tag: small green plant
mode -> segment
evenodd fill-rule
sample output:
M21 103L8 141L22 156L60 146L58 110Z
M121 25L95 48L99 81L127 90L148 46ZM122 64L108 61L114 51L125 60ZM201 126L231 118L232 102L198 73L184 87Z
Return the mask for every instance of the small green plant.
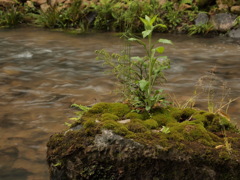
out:
M88 22L86 17L85 17L87 13L86 8L81 10L82 0L74 0L68 8L64 8L60 9L55 6L48 8L46 12L41 11L40 10L39 15L35 15L36 19L36 23L48 28L60 28L64 29L75 28L79 28L83 31L86 31L88 28Z
M198 25L193 25L189 26L188 31L190 32L187 34L191 35L198 34L206 34L213 30L213 25L211 24L202 24Z
M165 134L169 134L170 132L170 131L169 127L163 126L161 130L160 131Z
M20 24L23 20L23 16L17 7L13 6L12 7L6 10L7 11L1 11L0 9L0 27L14 27Z
M77 121L81 119L83 114L89 110L91 108L89 107L77 104L73 104L70 106L78 109L81 110L75 113L77 116L77 117L70 118L70 120L75 121ZM69 127L73 126L72 125L71 123L65 122L64 124Z
M238 16L234 21L234 25L235 27L239 25L240 23L240 16Z
M156 89L156 85L165 81L163 70L170 68L169 59L165 56L156 56L157 53L162 54L165 50L163 46L159 46L155 47L156 43L172 44L171 40L164 39L160 39L154 43L152 41L152 34L155 28L159 27L166 28L166 26L162 24L153 25L156 20L157 16L150 18L145 15L145 19L141 18L140 19L144 25L145 30L142 33L143 38L148 38L148 44L138 38L128 38L128 41L133 42L140 44L143 48L145 52L145 56L141 57L130 57L130 53L129 49L121 54L111 54L105 51L106 50L97 51L98 59L103 59L108 66L112 67L112 72L115 74L119 81L123 86L123 93L126 98L134 107L139 108L143 108L148 112L158 103L162 100L164 101L163 93L163 89ZM117 62L114 60L117 59Z
M115 6L116 2L116 0L100 0L99 3L99 4L92 2L90 7L96 12L97 12L97 14L96 18L94 22L94 28L100 30L108 30L108 32L111 28L112 21L113 19L112 15L113 11L113 7Z

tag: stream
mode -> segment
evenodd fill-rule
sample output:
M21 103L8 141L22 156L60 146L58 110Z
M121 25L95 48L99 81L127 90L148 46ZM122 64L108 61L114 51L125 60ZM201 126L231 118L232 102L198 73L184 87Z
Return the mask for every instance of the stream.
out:
M44 180L49 179L48 169L46 161L46 145L49 137L55 133L67 129L65 122L72 123L69 118L74 117L76 109L70 108L71 104L75 103L85 105L90 105L100 102L114 102L122 99L113 92L116 86L114 77L105 73L106 68L102 66L102 62L95 60L96 56L94 51L100 49L106 49L111 52L120 52L124 46L124 42L115 33L105 33L83 34L79 35L34 28L21 28L10 30L0 30L0 145L0 180ZM171 59L171 68L166 73L167 82L164 87L166 94L170 93L172 98L176 97L178 103L182 104L194 95L195 86L201 77L208 74L213 68L218 79L212 85L215 89L216 103L222 96L222 87L228 87L232 89L225 96L235 100L240 94L240 41L224 37L204 37L181 35L155 34L154 39L162 38L171 39L175 45L167 45L165 54ZM228 112L232 121L240 127L240 98L231 103ZM206 108L207 92L200 94L199 98L195 105L200 108ZM132 45L132 55L142 55L142 50L138 45Z

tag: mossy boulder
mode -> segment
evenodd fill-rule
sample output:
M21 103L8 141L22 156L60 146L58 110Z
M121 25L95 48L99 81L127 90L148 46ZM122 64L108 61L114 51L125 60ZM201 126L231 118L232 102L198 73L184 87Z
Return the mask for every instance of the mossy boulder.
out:
M98 179L129 179L134 180L157 179L161 180L178 179L194 180L211 179L228 179L237 180L240 175L240 135L236 127L230 123L227 119L219 114L215 114L188 108L186 109L181 109L173 107L159 108L155 108L148 116L142 116L143 112L138 113L131 112L131 108L127 104L115 103L99 103L83 114L82 118L75 123L73 127L64 132L53 135L48 142L47 159L50 172L50 179ZM164 128L170 129L164 132Z

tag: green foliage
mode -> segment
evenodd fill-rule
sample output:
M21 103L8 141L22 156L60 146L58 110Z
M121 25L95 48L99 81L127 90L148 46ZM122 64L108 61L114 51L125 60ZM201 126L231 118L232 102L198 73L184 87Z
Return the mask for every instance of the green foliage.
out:
M165 134L169 134L170 132L170 131L169 127L163 126L161 130L161 132Z
M206 34L213 30L213 25L209 24L201 24L199 25L193 25L189 26L188 31L189 31L189 35L200 34Z
M18 7L12 6L12 7L8 9L5 11L0 10L0 27L15 27L20 24L21 24L23 20L23 16Z
M97 51L98 59L103 59L106 65L110 66L114 75L118 78L119 82L123 85L123 93L127 100L136 108L143 108L149 112L155 104L160 102L162 99L162 105L164 102L163 89L155 89L155 86L159 83L164 83L165 79L163 72L166 69L170 67L168 58L165 56L156 56L157 53L162 54L165 50L163 46L159 46L155 47L156 43L171 44L173 43L170 40L160 39L156 42L152 44L152 33L154 29L158 27L165 28L166 26L162 24L153 25L156 20L157 16L150 18L145 15L145 19L141 18L140 19L144 25L144 29L145 29L142 33L143 38L148 38L148 42L147 44L140 39L136 38L129 38L128 41L135 42L141 45L145 53L145 57L130 57L130 53L128 48L124 53L118 54L111 54L105 51L106 50ZM117 62L114 60L117 59Z
M85 112L87 112L90 108L89 107L77 104L72 104L71 107L75 107Z
M166 19L166 23L168 26L168 27L172 29L178 26L182 21L182 13L179 11L173 10L171 10L165 14L164 18Z
M113 11L113 7L114 7L117 1L115 0L100 0L98 4L92 2L91 5L91 9L92 7L93 11L97 12L97 16L94 22L94 28L100 30L105 30L109 31L111 27L111 22L113 19L112 15Z
M86 31L88 28L88 22L85 16L87 14L87 10L82 8L81 9L82 4L82 0L74 0L70 6L71 7L66 8L62 8L60 9L55 6L48 8L46 12L41 11L40 10L39 15L35 15L36 19L36 23L48 28L60 28L64 29L71 28L81 28L82 31Z

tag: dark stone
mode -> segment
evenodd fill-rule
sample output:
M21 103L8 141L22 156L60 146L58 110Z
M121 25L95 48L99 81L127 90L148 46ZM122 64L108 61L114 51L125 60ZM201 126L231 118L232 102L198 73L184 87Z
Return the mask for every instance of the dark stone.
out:
M225 32L231 29L234 25L234 21L236 17L236 15L234 15L227 13L220 13L218 14L217 14L213 16L212 16L211 20L213 25L214 25L214 29L220 31Z
M197 16L196 20L195 18L195 25L198 25L207 24L209 20L209 18L207 14L208 13L199 13Z
M232 38L240 38L240 26L239 28L231 30L229 33L229 36Z
M115 134L110 130L102 130L94 133L92 132L84 132L84 128L77 131L70 131L67 133L62 133L51 137L48 146L47 157L50 173L50 180L70 180L74 179L83 180L91 179L92 180L101 180L99 179L109 180L168 180L172 179L177 180L221 180L229 179L236 180L240 177L240 163L235 159L223 159L228 157L228 154L224 154L223 158L219 158L218 153L223 150L218 150L214 148L206 149L197 143L187 146L190 151L186 151L179 148L165 148L159 145L152 145L142 144Z

